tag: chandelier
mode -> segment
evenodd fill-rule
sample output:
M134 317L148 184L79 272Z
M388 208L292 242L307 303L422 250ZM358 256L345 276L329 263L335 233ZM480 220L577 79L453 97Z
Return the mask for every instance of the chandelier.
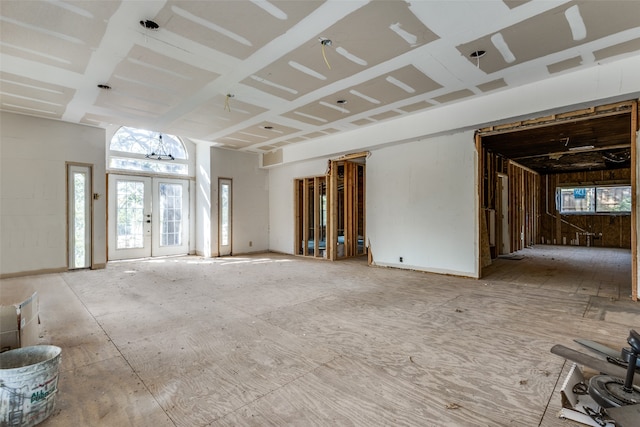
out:
M159 134L158 139L157 148L150 153L145 155L145 158L156 160L176 160L171 153L167 153L162 137L162 134Z

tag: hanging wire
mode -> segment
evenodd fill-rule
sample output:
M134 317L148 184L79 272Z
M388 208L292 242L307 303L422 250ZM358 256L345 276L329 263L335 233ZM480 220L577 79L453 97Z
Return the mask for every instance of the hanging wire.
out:
M232 98L235 96L232 94L227 94L225 98L225 100L224 109L229 112L231 112L230 103L230 98Z
M331 46L332 42L330 39L321 39L320 41L323 58L329 70L331 67L326 56L325 46Z

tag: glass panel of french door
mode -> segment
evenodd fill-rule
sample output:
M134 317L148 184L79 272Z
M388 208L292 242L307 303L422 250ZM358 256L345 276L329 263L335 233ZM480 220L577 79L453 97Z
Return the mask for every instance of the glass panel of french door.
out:
M108 256L109 260L150 257L151 253L152 208L151 201L151 178L145 177L125 176L109 174L109 226L108 239L109 245Z
M69 234L68 239L69 243L68 248L68 269L74 269L87 268L91 267L91 195L92 191L91 176L91 166L68 165L67 175L68 185L68 226Z
M226 256L232 254L232 183L231 179L219 178L219 198L218 202L219 210L218 220L219 224L218 247L219 256Z
M152 256L182 255L189 253L189 212L188 181L176 179L153 178L153 203L152 240Z

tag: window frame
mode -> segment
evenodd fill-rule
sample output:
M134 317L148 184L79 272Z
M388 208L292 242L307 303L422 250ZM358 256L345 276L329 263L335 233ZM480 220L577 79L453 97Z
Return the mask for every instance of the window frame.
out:
M154 175L171 176L185 178L190 176L190 171L189 152L184 142L181 138L175 135L152 131L146 129L134 128L126 126L121 126L112 136L108 143L107 152L107 163L106 168L108 172L122 173L124 172L137 174ZM146 132L150 135L149 138L156 137L161 134L168 136L176 140L181 145L185 158L180 158L177 157L172 160L157 160L149 158L144 154L134 152L112 149L114 139L123 128L129 128L137 131ZM129 161L136 162L141 166L138 168L126 168L113 166L113 161ZM166 170L167 165L181 166L182 172L177 171Z
M632 188L630 183L626 183L624 184L613 184L591 185L565 185L556 187L556 210L562 215L577 215L614 216L631 215L631 198ZM599 190L606 188L621 188L628 189L629 193L629 209L627 210L614 211L610 210L601 210L598 205L599 197ZM563 202L562 191L565 190L571 190L575 191L577 189L586 189L588 194L590 190L593 191L593 210L578 211L564 210L562 200Z

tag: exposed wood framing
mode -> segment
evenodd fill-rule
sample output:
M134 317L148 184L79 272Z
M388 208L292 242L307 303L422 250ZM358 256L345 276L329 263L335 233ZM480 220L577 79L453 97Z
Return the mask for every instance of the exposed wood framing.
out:
M640 163L637 158L639 150L637 144L639 143L637 136L640 124L640 112L638 108L638 101L633 102L631 118L631 175L632 197L631 232L632 264L632 299L638 302L638 275L639 271L638 264L638 222L640 219L638 213L638 195L639 191L638 186L640 171Z
M294 250L294 254L299 254L301 248L301 244L302 238L301 229L300 225L302 220L303 210L300 205L301 189L303 180L295 179L294 182L294 204L293 202L294 210L295 225L294 230L294 240L293 244Z
M365 151L365 152L352 153L343 155L336 159L334 159L335 161L346 160L351 160L359 158L368 157L369 157L371 153L369 151Z
M540 127L565 121L589 120L595 117L602 117L612 115L616 115L626 111L631 111L636 103L636 101L626 101L617 103L588 108L580 110L563 113L555 114L533 119L519 121L511 123L492 126L481 128L478 132L482 137L499 133L523 131L529 130L536 127Z
M314 231L314 257L320 257L320 237L319 233L320 229L320 216L321 204L319 203L320 199L320 180L318 176L313 178L314 197L313 201L314 211L314 225L313 223Z
M511 251L517 251L536 243L538 239L539 209L540 176L535 172L528 169L514 162L509 162L509 173L508 173L510 185L509 189L510 195L510 209Z
M309 223L307 209L309 205L309 198L308 179L303 179L303 206L302 225L303 223L302 230L303 236L302 249L304 256L309 255L307 254L308 248L309 232Z
M482 272L483 268L491 264L491 256L487 261L487 250L490 253L488 238L486 235L486 210L487 206L486 197L488 191L484 184L488 181L484 179L486 170L485 163L485 152L482 148L481 136L476 132L475 139L477 162L477 174L478 186L477 186L479 206L478 213L478 221L476 241L479 242L478 259L478 278L482 277Z
M328 189L328 222L327 245L326 244L327 252L327 258L331 260L337 260L337 248L335 242L337 242L337 219L338 183L337 184L338 177L338 161L330 161L330 173L328 178L329 182Z

